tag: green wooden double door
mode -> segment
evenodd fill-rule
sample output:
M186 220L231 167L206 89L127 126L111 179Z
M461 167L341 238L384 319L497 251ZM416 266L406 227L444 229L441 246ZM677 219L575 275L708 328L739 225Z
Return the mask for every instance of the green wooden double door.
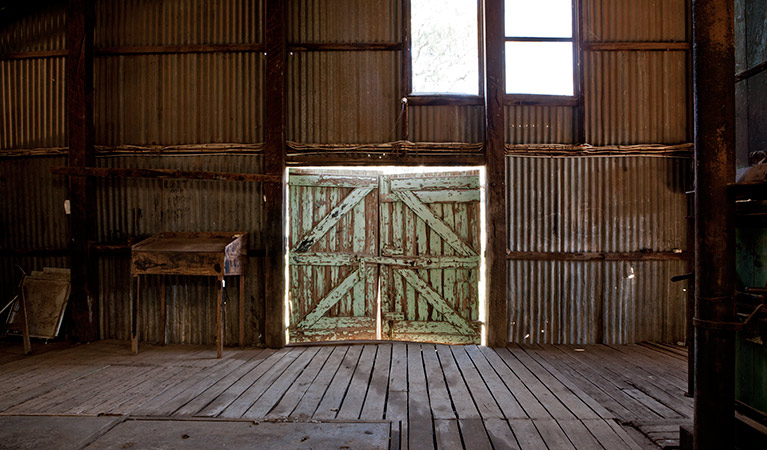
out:
M478 285L480 272L480 181L477 171L429 173L382 174L375 171L354 171L300 170L292 169L289 178L289 254L290 342L382 339L467 344L480 342L480 329Z

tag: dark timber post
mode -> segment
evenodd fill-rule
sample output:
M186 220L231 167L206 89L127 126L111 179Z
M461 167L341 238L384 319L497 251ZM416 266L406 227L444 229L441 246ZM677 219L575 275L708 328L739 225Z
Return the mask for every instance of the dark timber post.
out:
M93 131L93 42L94 0L69 0L67 14L66 101L68 148L68 165L75 167L92 167L94 162ZM70 301L73 324L73 337L80 341L87 342L99 339L98 284L98 268L96 258L89 250L89 242L95 238L95 197L93 180L83 176L72 176L69 180L69 196L71 211L70 223L71 227L71 288Z
M285 133L286 125L285 106L286 78L286 49L285 2L280 0L266 0L266 25L265 38L266 60L264 111L265 135L265 174L283 176L285 165ZM285 310L284 299L285 278L284 273L283 199L284 191L282 183L268 182L264 184L266 202L266 235L265 300L265 346L279 348L286 344L284 319Z
M496 347L506 346L508 340L507 267L506 253L507 247L505 192L505 149L504 126L504 45L504 0L484 0L485 64L485 95L487 194L487 297L487 344Z
M734 181L735 140L733 0L694 0L692 4L693 34L694 39L693 54L695 117L695 173L696 177L695 274L696 289L695 314L695 371L694 448L725 450L734 446L734 331L727 325L735 321L734 286L734 207L727 194L727 184Z

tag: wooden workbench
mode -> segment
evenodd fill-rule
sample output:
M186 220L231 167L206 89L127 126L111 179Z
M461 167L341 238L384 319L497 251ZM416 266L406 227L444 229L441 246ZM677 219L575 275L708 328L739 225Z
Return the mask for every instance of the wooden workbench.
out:
M135 292L132 303L132 318L131 347L133 354L138 354L140 275L161 275L160 335L165 342L166 310L165 275L212 276L217 277L217 292L216 315L217 325L216 338L217 352L219 359L223 352L223 333L222 300L223 281L225 276L240 276L238 329L239 345L243 346L244 330L243 326L244 306L244 279L247 269L247 232L168 232L155 235L132 246L131 274L135 282Z

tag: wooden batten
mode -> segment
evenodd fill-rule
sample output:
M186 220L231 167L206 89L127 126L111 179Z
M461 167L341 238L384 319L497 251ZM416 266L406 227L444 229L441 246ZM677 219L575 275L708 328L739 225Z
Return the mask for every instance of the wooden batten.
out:
M285 168L286 116L285 110L286 92L286 60L287 50L286 27L286 4L280 0L266 0L266 20L265 39L266 62L264 104L265 143L264 148L266 175L283 177ZM267 183L264 188L265 214L265 238L267 259L264 272L265 278L265 318L264 342L268 347L279 348L286 344L284 317L285 312L284 295L285 280L284 265L284 236L283 232L284 216L284 183Z
M94 165L93 126L93 50L94 0L69 0L67 14L66 103L68 145L68 166L82 168ZM95 235L96 218L95 187L93 180L80 176L72 176L69 180L69 196L71 207L71 256L70 260L72 289L70 299L74 338L85 343L99 338L98 307L98 267L96 259L89 251L88 243Z
M487 343L491 346L504 346L508 340L508 319L506 259L507 243L505 196L504 81L504 2L500 0L486 0L484 4L485 58L486 83L485 90L486 129L487 221Z

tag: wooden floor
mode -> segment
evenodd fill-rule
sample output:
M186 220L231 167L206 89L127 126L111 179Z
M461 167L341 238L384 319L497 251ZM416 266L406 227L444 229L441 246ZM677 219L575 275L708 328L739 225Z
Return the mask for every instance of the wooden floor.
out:
M500 349L474 346L449 346L408 343L295 347L280 349L226 349L223 359L215 359L214 347L142 345L141 354L131 357L128 345L120 342L102 342L43 353L23 359L7 358L0 360L0 416L46 415L77 416L113 415L125 417L218 418L287 421L391 422L391 448L544 449L641 449L675 445L679 423L691 423L692 399L686 398L686 363L683 350L651 344L623 346L512 346Z

